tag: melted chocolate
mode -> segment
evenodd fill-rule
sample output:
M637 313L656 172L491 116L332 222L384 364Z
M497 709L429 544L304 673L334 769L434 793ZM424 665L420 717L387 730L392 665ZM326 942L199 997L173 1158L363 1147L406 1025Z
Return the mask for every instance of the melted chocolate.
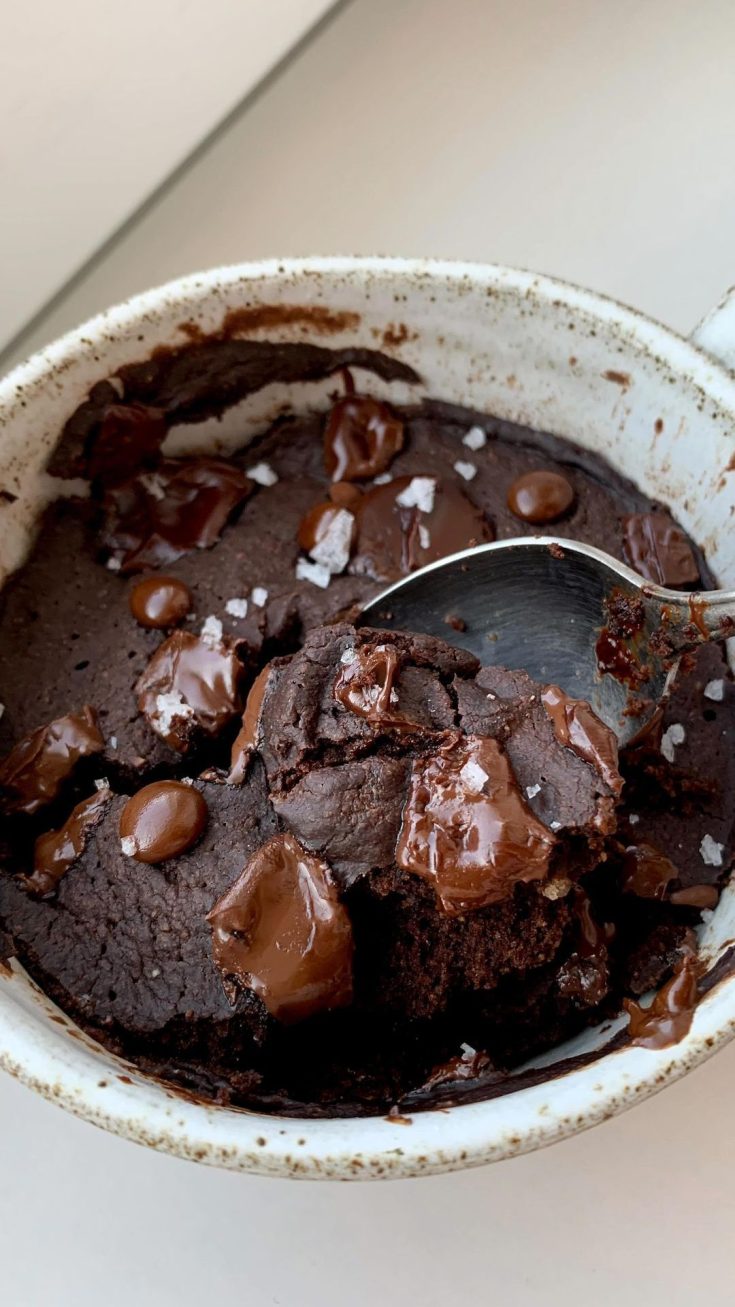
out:
M491 1069L491 1060L483 1051L469 1049L461 1055L456 1055L434 1068L421 1089L428 1091L441 1086L455 1084L477 1079L481 1075Z
M417 725L397 710L398 694L395 685L400 666L399 654L394 646L378 645L373 648L362 646L350 652L350 661L344 662L335 683L334 696L343 707L377 726L391 726L397 728L417 729Z
M345 481L340 481L332 484L329 489L329 497L331 501L339 507L345 508L352 511L360 498L362 493L361 489L353 484Z
M558 473L548 470L538 470L523 474L513 482L508 492L507 503L512 513L521 520L534 524L546 524L558 520L570 510L574 502L575 494L574 489L567 479Z
M643 684L649 677L648 669L642 666L638 658L609 627L603 627L595 646L597 662L600 673L612 675L616 679L634 688Z
M676 906L682 906L691 907L699 910L712 909L717 905L719 898L719 890L715 885L699 884L672 891L669 896L669 901Z
M166 435L167 427L164 413L159 409L136 403L126 405L117 403L106 406L96 439L88 445L76 470L81 474L109 485L120 483L155 461Z
M693 953L687 953L677 965L671 978L656 994L651 1005L646 1009L632 999L624 999L624 1006L629 1016L629 1032L631 1044L654 1050L660 1050L679 1042L689 1031L698 999L697 960Z
M190 784L172 780L163 780L145 786L128 800L120 816L119 830L124 853L142 863L155 864L183 853L197 842L206 827L208 816L207 804L201 792Z
M699 568L690 544L685 534L665 513L629 514L624 520L624 549L628 561L633 568L647 579L657 584L676 589L694 587L700 583Z
M253 750L257 747L261 712L271 668L267 665L261 671L253 683L248 694L243 715L241 728L233 743L231 753L231 769L227 780L232 784L241 784L244 779Z
M397 865L433 883L443 910L452 916L507 899L517 882L543 879L547 873L555 837L533 814L521 794L509 762L494 739L475 736L451 738L436 754L415 762L396 852Z
M300 524L298 534L298 541L302 549L308 553L312 553L324 539L330 530L338 516L349 511L335 502L325 501L316 505L306 513ZM354 527L351 535L354 541Z
M58 796L64 783L70 778L79 761L102 751L105 745L93 709L87 705L77 714L70 714L41 727L19 742L0 764L0 793L5 811L32 814Z
M671 882L677 879L679 874L677 868L658 848L648 843L643 842L626 848L623 861L623 874L622 887L624 891L642 898L663 900L667 898L667 891Z
M413 481L412 477L400 477L389 483L377 486L365 493L353 510L356 518L356 535L354 555L349 571L359 575L368 575L379 581L392 581L444 556L494 539L494 531L482 512L475 506L461 488L448 481L436 481L433 509L429 512L403 507L395 501Z
M540 697L552 724L556 738L561 745L571 749L586 762L595 767L602 779L614 795L619 795L622 789L623 782L618 770L618 748L616 736L597 716L586 701L571 699L558 686L548 685Z
M229 994L234 996L233 983L253 990L261 998L269 1012L281 1022L297 1022L320 1012L342 1007L351 1002L353 941L350 919L338 895L327 864L305 850L293 836L286 834L273 837L252 856L238 879L207 916L212 928L213 955Z
M180 752L187 752L197 735L215 736L235 718L241 707L241 685L244 669L228 641L211 643L188 632L177 631L166 639L156 651L136 686L138 706L145 715L152 729L174 749Z
M187 552L210 547L217 541L230 515L253 490L253 484L236 465L213 457L183 460L163 459L153 472L142 473L108 490L104 500L106 519L102 542L121 563L120 571L128 573L172 562Z
M35 843L32 874L22 878L25 886L32 893L41 897L48 897L55 892L61 879L83 851L89 833L100 819L112 795L110 788L104 788L75 806L66 822L58 830L48 832L38 837Z
M177 626L193 608L193 598L187 584L175 577L156 576L146 578L137 583L131 591L129 597L129 607L136 622L143 627L153 629L163 629Z
M327 420L324 437L324 455L327 474L334 482L349 481L371 478L386 471L404 443L404 423L386 404L368 396L349 394L334 405Z

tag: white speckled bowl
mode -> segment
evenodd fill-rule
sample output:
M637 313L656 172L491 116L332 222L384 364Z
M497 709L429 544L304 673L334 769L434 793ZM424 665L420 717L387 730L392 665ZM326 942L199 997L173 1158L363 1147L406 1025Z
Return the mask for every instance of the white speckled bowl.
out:
M706 552L721 582L735 589L734 476L730 467L735 451L735 376L723 365L735 365L735 292L706 320L690 342L613 301L547 278L491 266L405 260L341 258L247 264L186 277L110 310L33 357L0 384L0 486L18 496L15 504L0 502L0 577L19 563L49 484L43 469L63 422L94 382L161 345L185 341L180 324L195 322L204 332L217 329L228 310L250 306L290 306L251 334L286 340L312 338L334 345L380 343L415 367L424 379L422 391L560 433L604 454L648 492L669 503ZM410 1125L378 1119L301 1121L205 1106L178 1095L112 1057L74 1028L13 963L12 975L0 974L0 1065L48 1098L104 1128L189 1159L271 1175L344 1179L417 1175L480 1164L539 1147L586 1128L646 1097L706 1058L735 1033L735 975L722 979L699 1004L688 1037L660 1053L629 1047L489 1102L416 1114ZM267 387L224 419L170 435L173 449L232 445L248 429L256 431L288 397L295 402L325 402L327 386ZM713 962L734 943L735 903L730 888L703 930L702 950ZM545 1059L548 1063L598 1046L608 1035L592 1030ZM403 399L408 388L383 386L370 376L365 387Z

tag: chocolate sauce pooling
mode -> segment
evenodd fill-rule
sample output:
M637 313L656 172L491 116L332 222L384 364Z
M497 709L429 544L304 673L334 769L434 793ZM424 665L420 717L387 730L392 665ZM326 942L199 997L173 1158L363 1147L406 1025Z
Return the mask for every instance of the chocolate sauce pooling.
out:
M654 1050L662 1049L681 1041L689 1031L698 999L697 973L698 969L696 956L689 952L678 963L671 978L656 994L651 1005L646 1009L632 999L624 999L624 1006L629 1015L629 1033L631 1041L634 1045Z
M334 405L327 419L324 437L324 455L327 474L335 482L372 478L388 469L393 459L404 445L404 423L386 404L368 396L349 394Z
M356 519L356 535L353 559L348 570L359 575L368 575L379 581L392 581L442 557L480 543L494 540L494 530L483 514L460 488L447 480L436 480L432 508L429 512L413 507L403 507L396 501L415 478L399 477L389 483L374 487L365 493L352 510Z
M508 492L507 499L508 506L515 516L524 521L534 524L546 524L557 520L566 514L574 502L574 489L567 479L558 473L548 470L538 470L526 473L516 479L512 484Z
M551 721L556 738L560 744L573 750L577 755L596 768L602 779L614 795L619 795L622 789L623 782L618 770L618 748L616 735L597 717L587 701L571 699L558 686L548 685L541 696L542 702Z
M88 704L77 714L69 714L39 728L19 742L0 764L0 791L2 806L6 812L34 813L57 797L65 781L69 779L79 761L102 751L105 746L94 711Z
M161 460L153 471L142 473L108 490L104 500L105 520L102 542L120 562L123 574L172 562L184 554L198 548L208 548L216 542L232 512L253 491L253 484L235 464L214 458L199 458L186 460Z
M435 755L415 761L396 852L398 865L433 883L444 911L453 916L508 898L517 882L543 879L547 873L555 837L534 815L522 796L508 760L494 739L470 735L451 738Z
M243 715L241 728L233 743L231 753L231 770L228 778L229 784L241 784L244 779L253 750L257 747L261 711L264 700L271 668L267 665L258 675L252 685L248 694Z
M237 715L241 707L241 685L244 669L229 641L209 642L188 632L176 631L159 646L136 685L138 706L145 715L152 729L174 749L186 753L198 735L215 736Z
M238 880L209 912L214 960L223 977L227 993L234 997L233 982L254 991L262 1000L269 1012L281 1022L297 1022L320 1012L342 1007L352 1000L353 937L349 915L340 900L327 864L305 850L291 834L274 836L251 857Z
M394 646L378 645L371 649L365 646L348 651L350 656L348 661L344 661L334 686L334 696L341 705L374 725L416 730L417 725L398 710L398 695L395 685L400 666L399 654Z
M173 780L163 780L145 786L128 800L120 815L119 831L124 853L142 863L155 864L177 856L193 846L201 836L207 824L208 810L204 797L193 785Z
M34 847L33 870L31 874L22 878L27 889L40 897L48 897L54 893L59 883L70 867L82 853L89 833L99 820L112 796L112 792L107 786L75 806L66 822L58 830L48 832L38 837Z
M146 578L137 583L131 591L129 597L130 610L137 623L143 627L153 629L162 629L174 627L186 617L193 605L193 598L187 585L176 577L155 576Z
M665 513L630 514L624 520L624 550L630 565L645 578L657 584L673 588L687 588L697 586L700 582L699 570L694 554L685 534Z

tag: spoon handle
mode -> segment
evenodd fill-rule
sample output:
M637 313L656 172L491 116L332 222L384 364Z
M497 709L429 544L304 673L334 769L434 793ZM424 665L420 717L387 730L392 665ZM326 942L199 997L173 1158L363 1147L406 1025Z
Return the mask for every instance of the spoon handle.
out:
M656 597L659 602L668 640L674 653L680 654L693 649L705 642L724 639L735 635L735 592L725 591L694 592L689 594L658 590Z

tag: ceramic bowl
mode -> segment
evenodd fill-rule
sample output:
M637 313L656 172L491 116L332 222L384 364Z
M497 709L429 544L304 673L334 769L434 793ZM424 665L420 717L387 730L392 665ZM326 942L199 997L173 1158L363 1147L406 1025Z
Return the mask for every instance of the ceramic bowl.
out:
M42 351L0 383L0 487L18 498L0 497L0 579L21 561L51 484L43 469L64 421L95 382L162 345L183 343L193 322L203 333L217 330L228 310L242 309L243 335L381 347L412 364L423 380L411 390L360 376L368 390L399 400L429 394L562 434L603 455L650 494L667 503L706 552L720 583L735 589L735 472L735 378L726 365L735 364L735 294L726 297L689 341L616 302L549 278L493 266L396 259L314 259L246 264L183 278L107 311ZM412 1176L486 1163L542 1146L595 1124L652 1094L708 1057L735 1032L735 975L728 974L727 955L735 935L735 904L729 888L702 928L701 948L710 965L721 959L721 978L702 999L686 1039L660 1052L625 1046L580 1066L569 1060L602 1046L612 1032L593 1029L544 1058L548 1078L481 1103L414 1114L410 1123L377 1118L309 1121L271 1117L193 1102L115 1058L78 1031L15 965L0 977L0 1065L41 1094L106 1129L185 1158L268 1175L336 1179ZM285 404L326 405L328 384L271 385L228 413L222 421L170 432L170 449L231 448L269 421Z

